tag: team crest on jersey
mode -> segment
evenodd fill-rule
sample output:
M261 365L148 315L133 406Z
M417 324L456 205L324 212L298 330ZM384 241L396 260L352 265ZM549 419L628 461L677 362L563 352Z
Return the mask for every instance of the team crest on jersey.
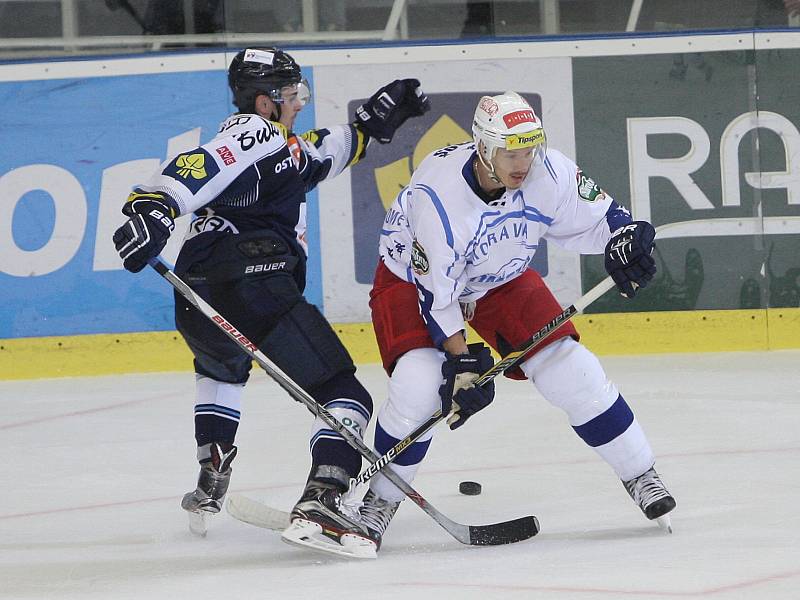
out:
M411 264L412 268L417 275L426 275L429 271L429 262L422 246L415 238L412 243L411 258Z
M588 202L593 203L606 199L606 196L602 189L589 177L585 175L582 171L578 170L576 175L578 188L578 194L580 198Z
M219 167L214 159L204 150L201 148L196 151L180 155L171 161L164 170L163 174L179 181L193 193L197 193L205 184L219 172Z

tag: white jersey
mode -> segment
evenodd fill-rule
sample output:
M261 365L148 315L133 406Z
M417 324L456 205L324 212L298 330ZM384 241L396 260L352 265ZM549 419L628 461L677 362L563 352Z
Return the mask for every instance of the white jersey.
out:
M177 213L182 215L194 212L197 216L188 233L189 238L207 232L229 231L234 233L267 227L277 228L288 236L294 237L305 252L306 216L305 194L322 181L336 176L363 157L367 137L351 124L324 129L311 130L300 136L287 132L284 126L253 114L233 114L223 121L216 136L208 143L168 160L139 190L146 192L162 192L170 198Z
M476 301L489 291L517 277L525 271L535 254L542 238L583 254L602 254L614 228L631 219L629 213L621 208L590 179L584 176L575 163L556 150L550 149L544 162L534 166L519 189L506 191L501 197L487 204L479 195L472 166L476 155L473 143L465 143L435 151L420 164L407 187L400 192L387 213L381 233L380 258L396 276L417 285L421 312L436 345L465 327L460 304Z

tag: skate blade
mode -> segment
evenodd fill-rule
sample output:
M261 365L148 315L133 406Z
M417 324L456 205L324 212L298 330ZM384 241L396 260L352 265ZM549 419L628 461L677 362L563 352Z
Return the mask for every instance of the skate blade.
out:
M301 547L345 558L373 559L377 557L375 544L369 540L358 535L346 533L339 538L339 544L322 535L322 527L317 523L302 519L295 519L287 529L282 533L281 538L284 542Z
M671 522L669 515L664 515L656 519L656 520L660 528L665 532L671 534L673 533Z
M207 534L207 526L204 512L188 512L189 522L189 529L191 533L197 536L205 538Z

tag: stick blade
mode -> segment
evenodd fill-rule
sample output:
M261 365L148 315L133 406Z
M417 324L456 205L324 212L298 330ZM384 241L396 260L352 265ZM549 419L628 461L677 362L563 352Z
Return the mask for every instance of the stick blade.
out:
M268 529L275 531L284 531L291 523L289 513L273 508L241 494L229 494L226 504L227 511L231 516L240 521L258 527Z
M538 534L540 530L538 519L534 516L526 516L504 522L479 526L469 525L470 545L485 546L508 544L526 540Z

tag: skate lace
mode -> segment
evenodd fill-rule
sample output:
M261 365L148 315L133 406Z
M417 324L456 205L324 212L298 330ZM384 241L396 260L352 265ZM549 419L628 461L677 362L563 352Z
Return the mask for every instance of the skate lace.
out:
M399 502L391 502L380 499L370 493L365 499L360 511L361 519L362 523L370 529L381 535L385 532L399 505Z
M630 482L629 491L634 499L640 506L644 508L656 501L669 496L669 495L659 477L655 471L651 469L638 478Z

